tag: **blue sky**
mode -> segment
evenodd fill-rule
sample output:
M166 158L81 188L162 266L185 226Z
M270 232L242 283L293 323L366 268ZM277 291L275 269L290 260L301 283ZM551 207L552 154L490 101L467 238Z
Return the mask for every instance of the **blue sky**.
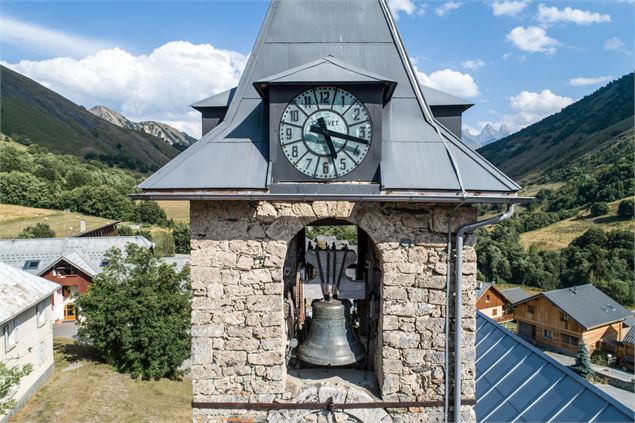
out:
M268 7L268 1L129 2L61 1L2 1L0 23L0 58L4 63L86 107L103 104L121 112L133 120L161 120L199 136L199 115L188 108L187 104L236 85ZM476 131L489 121L497 126L504 123L515 131L592 92L610 80L633 70L634 1L541 2L524 0L472 1L435 1L389 0L400 32L422 82L470 100L477 104L465 113L465 125Z

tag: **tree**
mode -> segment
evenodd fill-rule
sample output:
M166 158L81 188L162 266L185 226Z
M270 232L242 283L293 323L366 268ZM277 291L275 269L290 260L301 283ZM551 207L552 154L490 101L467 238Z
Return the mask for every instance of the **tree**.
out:
M591 363L588 350L585 343L581 339L578 344L578 349L575 364L570 368L584 378L587 379L593 374L593 370L591 366Z
M37 223L36 225L27 227L16 237L18 238L54 238L56 234L50 226L46 223Z
M136 216L137 222L148 224L155 224L161 226L165 226L167 222L167 216L164 210L160 207L158 203L154 201L140 201L136 206Z
M635 201L632 199L628 199L620 202L618 208L618 214L621 218L626 219L632 219L635 215Z
M177 369L189 355L191 342L190 334L191 292L189 280L189 266L178 272L175 266L161 262L148 249L128 243L124 255L119 249L113 249L106 254L108 264L101 273L94 278L88 293L80 297L77 303L82 317L79 329L80 339L90 342L98 349L106 361L120 371L145 379L174 378L178 376Z
M175 249L176 254L190 254L190 241L191 235L190 228L189 224L179 223L176 224L172 234L174 239Z
M590 212L591 216L596 217L604 215L608 213L609 211L609 207L607 203L605 202L597 202L592 204L590 208Z
M15 406L15 400L12 399L12 395L9 395L13 388L18 385L21 379L32 371L32 364L27 364L21 367L18 366L10 368L3 362L0 362L0 417Z

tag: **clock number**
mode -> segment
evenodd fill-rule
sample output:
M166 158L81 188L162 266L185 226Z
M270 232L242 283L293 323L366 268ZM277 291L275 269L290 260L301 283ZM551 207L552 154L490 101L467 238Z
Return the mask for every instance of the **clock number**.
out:
M342 94L341 98L342 108L345 104L345 96L343 95Z
M286 138L287 140L291 140L292 138L292 130L291 128L287 128L286 131Z
M321 91L320 94L320 102L324 104L328 104L329 102L330 96L330 92L328 91Z
M364 138L366 137L366 127L362 126L361 126L358 131L358 133L359 137Z
M292 110L290 114L291 119L293 122L297 122L299 119L299 114L298 110Z
M329 165L328 161L327 161L323 163L323 165L322 169L324 174L330 173L329 172Z
M312 160L312 158L307 158L306 161L307 161L306 168L307 170L311 164Z
M360 154L359 146L358 144L353 152L354 155L359 156Z
M340 170L346 170L346 160L345 158L341 158L340 160L341 166L340 165Z
M293 158L297 158L298 156L298 148L297 146L293 146L292 149L292 156Z
M311 107L312 103L311 97L307 95L305 95L304 98L304 105L307 107Z
M359 109L358 107L354 109L354 120L360 120L360 107Z

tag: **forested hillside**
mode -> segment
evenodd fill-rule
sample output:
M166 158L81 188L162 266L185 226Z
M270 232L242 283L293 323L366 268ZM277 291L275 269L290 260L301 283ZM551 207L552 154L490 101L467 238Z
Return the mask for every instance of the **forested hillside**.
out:
M94 115L87 110L28 78L0 65L0 98L1 102L0 131L5 134L26 145L33 143L45 147L52 152L71 155L84 159L95 159L111 165L115 164L124 168L139 170L144 173L156 170L178 154L179 150L153 135L116 126Z

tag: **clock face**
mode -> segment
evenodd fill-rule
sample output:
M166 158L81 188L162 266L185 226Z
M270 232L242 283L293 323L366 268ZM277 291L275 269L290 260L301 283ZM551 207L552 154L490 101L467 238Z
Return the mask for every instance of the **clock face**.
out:
M347 91L333 87L316 87L303 92L292 100L286 108L282 116L279 129L279 139L282 150L291 164L301 172L311 177L321 179L334 179L349 173L359 166L368 153L372 139L372 124L369 112L363 103Z

